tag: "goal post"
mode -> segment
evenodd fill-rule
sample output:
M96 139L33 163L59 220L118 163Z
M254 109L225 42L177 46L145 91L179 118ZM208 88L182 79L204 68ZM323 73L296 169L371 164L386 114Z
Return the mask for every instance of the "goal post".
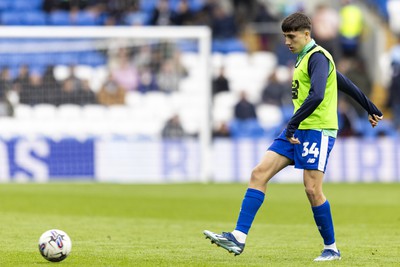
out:
M44 65L63 65L62 63L52 63L53 59L58 62L65 57L69 57L67 52L78 52L82 50L101 50L103 53L120 45L135 46L168 42L174 43L175 46L179 46L181 41L189 45L190 54L195 54L195 68L188 74L195 77L188 87L178 90L185 90L184 94L193 96L191 100L199 110L195 118L184 118L189 125L195 125L192 135L199 148L199 154L194 159L199 158L198 174L191 173L190 181L207 182L211 176L211 105L212 101L210 60L211 54L211 32L209 28L204 26L172 27L159 26L155 27L53 27L6 27L0 26L0 55L13 56L8 60L23 66L26 58L37 62L41 60L45 61ZM57 108L57 115L67 119L74 117L70 124L64 125L59 121L59 117L52 117L50 123L43 124L32 122L31 118L41 113L31 106L25 112L26 105L20 105L11 93L11 101L16 106L21 106L19 110L14 110L14 117L1 117L4 128L0 131L0 135L6 147L10 147L9 141L16 137L27 139L37 136L59 140L66 136L74 138L79 141L93 135L93 126L98 130L94 135L109 138L109 128L121 127L120 135L124 135L128 139L134 139L130 134L137 128L146 128L146 125L125 125L130 121L134 120L135 116L127 115L126 121L111 120L112 124L107 126L99 119L96 124L77 120L78 115L66 108L61 112L61 104ZM8 149L3 149L2 162L9 166L2 171L2 181L12 180L18 176L11 170L15 167L9 161L21 162L25 159L11 159L12 155L7 154ZM80 65L79 60L83 60L89 64L103 64L97 62L96 54L93 54L93 58L84 58L87 54L77 53L73 60L65 58L65 64ZM32 171L25 171L32 180L45 181L52 178L50 167L45 171L38 171L37 175ZM91 84L96 87L95 91L101 90L99 80L92 76ZM40 111L49 117L52 109L48 107ZM95 169L89 176L95 180L100 176ZM57 177L64 175L69 179L67 170L64 174L56 174ZM132 100L141 103L146 101L143 97L139 100ZM97 160L98 156L94 151L93 161ZM31 161L23 164L31 166L35 165ZM73 176L80 176L79 172L73 171ZM106 177L103 181L113 181L110 177ZM56 70L62 75L62 66ZM49 53L49 57L42 59L45 53ZM179 98L171 93L169 98ZM80 151L76 151L69 156L77 155ZM193 89L193 80L198 82ZM133 182L127 178L121 181ZM32 147L39 147L36 143ZM143 144L149 141L144 139ZM159 168L161 163L154 167ZM0 63L3 67L7 64ZM35 160L40 159L40 154ZM127 165L130 160L125 160ZM112 154L118 154L115 150ZM82 176L86 176L83 171ZM117 182L119 177L115 177Z

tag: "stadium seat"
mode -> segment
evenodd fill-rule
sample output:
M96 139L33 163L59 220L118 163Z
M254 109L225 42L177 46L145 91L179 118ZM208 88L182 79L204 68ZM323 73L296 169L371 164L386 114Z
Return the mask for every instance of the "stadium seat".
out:
M180 61L183 66L189 71L193 68L195 68L199 61L199 57L198 53L187 52L183 52L180 56Z
M198 44L196 42L188 40L181 40L177 42L178 49L183 52L198 52L199 50Z
M140 0L140 10L141 10L147 13L151 13L154 9L155 8L158 1L159 0Z
M9 26L10 25L20 25L22 24L22 20L21 20L23 13L11 11L5 11L0 14L1 19L1 24Z
M213 112L213 119L218 122L228 122L233 118L234 114L234 107L236 103L237 103L239 99L237 94L233 92L220 92L214 96Z
M190 0L189 3L189 7L191 11L197 12L201 10L204 6L205 2L204 0Z
M126 105L130 106L131 107L135 107L133 108L139 107L143 105L144 97L140 92L134 91L130 91L126 93L125 97L125 101Z
M277 58L275 54L271 52L263 51L258 51L260 52L255 52L251 54L251 64L255 67L260 68L264 68L267 70L265 71L273 69L277 64Z
M54 57L55 62L53 63L56 65L67 65L65 66L75 65L79 64L80 60L80 54L75 52L61 52L63 53L58 53L58 57Z
M47 15L45 12L39 11L26 11L21 18L21 23L24 25L40 26L47 25Z
M261 126L264 128L265 132L269 134L271 137L275 135L277 131L279 131L284 122L283 119L283 114L281 108L278 106L267 104L261 104L256 107L256 114Z
M52 59L50 55L46 53L33 53L35 54L31 54L29 58L29 63L33 65L43 66L52 65L53 62L50 60Z
M65 11L54 11L50 13L49 12L48 21L49 25L58 26L67 26L71 25L70 16L69 12Z
M246 120L234 120L230 122L229 127L233 138L259 138L264 137L265 131L264 133L264 129L261 126L256 119L250 119Z
M83 52L79 53L79 64L84 65L86 65L94 67L105 65L106 65L106 60L105 56L97 52L91 51L86 51L88 52Z
M12 67L15 66L17 67L23 64L27 64L29 63L27 58L22 54L10 54L6 56L4 60L9 63L7 64Z
M13 2L13 0L1 0L0 3L0 12L7 10L10 10L12 6Z
M36 120L41 121L55 120L57 117L57 107L51 104L38 104L32 107L32 118Z
M82 108L82 118L86 120L103 120L107 111L107 109L105 106L101 105L93 104L89 104L91 105L86 105L83 107Z
M128 107L124 105L112 105L108 107L105 116L106 116L105 119L112 121L117 120L121 120L128 121L129 119L129 107Z
M72 121L81 120L82 116L82 109L79 105L73 104L63 104L59 106L57 110L57 118L61 120L68 121Z
M28 120L32 119L33 110L31 106L24 104L19 104L14 107L14 117L19 120Z
M86 11L82 10L84 11L80 11L75 15L77 16L73 19L73 23L74 25L85 26L92 26L99 25L99 21L97 15L91 12Z
M233 52L225 55L224 60L225 66L231 66L235 68L243 67L248 68L250 63L249 57L247 53L239 52Z
M248 50L245 46L242 41L236 38L232 38L228 39L224 39L214 40L212 42L212 52L218 52L226 54L226 53L237 52L245 52Z
M152 91L154 92L149 92L144 95L143 96L144 108L148 110L148 112L154 114L155 118L158 119L165 121L171 117L173 112L173 109L171 105L171 97L163 92L156 91Z
M41 9L43 4L43 0L13 0L11 6L9 7L15 10L39 10ZM0 0L3 1L5 0Z
M131 12L125 15L122 20L125 25L148 25L149 23L150 17L149 19L149 14L145 12L140 12Z

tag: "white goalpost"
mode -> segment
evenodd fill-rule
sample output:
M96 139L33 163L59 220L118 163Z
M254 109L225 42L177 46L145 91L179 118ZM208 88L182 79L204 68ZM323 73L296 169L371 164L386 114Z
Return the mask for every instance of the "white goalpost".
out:
M0 118L0 161L3 167L0 171L0 181L43 181L75 178L111 182L171 182L209 181L211 174L211 72L210 68L211 46L211 33L208 27L17 27L0 27L0 55L3 60L0 64L3 71L7 69L12 85L6 93L7 101L14 111ZM185 73L178 81L179 87L171 91L138 92L138 88L126 90L123 104L79 103L64 102L67 94L63 90L69 86L66 81L73 75L97 95L102 89L111 75L110 65L115 63L115 56L121 47L133 52L136 58L130 57L129 62L133 64L143 60L161 57L157 71L167 70L164 79L168 80L168 73L175 70L163 65L163 60L177 58ZM186 137L179 139L165 140L162 136L162 128L174 113L179 115ZM44 78L49 65L53 68L54 78L61 88L57 104L48 100L53 85ZM151 67L146 66L137 70L138 85L147 77L143 73ZM20 78L23 66L28 68L27 90ZM26 103L22 91L29 92L34 101ZM141 57L146 46L151 50L147 58ZM129 75L122 75L122 80L129 79ZM33 96L36 87L38 96ZM35 81L43 86L35 86Z

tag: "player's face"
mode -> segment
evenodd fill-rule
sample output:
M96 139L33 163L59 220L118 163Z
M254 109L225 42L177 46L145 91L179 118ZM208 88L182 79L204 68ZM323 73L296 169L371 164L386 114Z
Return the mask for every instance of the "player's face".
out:
M307 30L303 31L297 31L287 32L283 33L285 40L285 44L289 49L292 53L297 54L301 52L302 50L310 40L310 32Z

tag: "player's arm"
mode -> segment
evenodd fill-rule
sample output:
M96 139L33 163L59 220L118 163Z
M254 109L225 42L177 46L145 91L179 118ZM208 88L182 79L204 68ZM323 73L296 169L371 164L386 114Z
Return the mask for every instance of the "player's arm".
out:
M323 100L326 88L327 79L329 74L329 60L321 53L315 53L309 58L308 73L310 77L311 86L309 91L309 95L301 106L295 113L290 120L287 125L286 132L286 138L292 143L297 144L296 138L294 138L294 134L298 127L301 122L309 116L310 116Z
M370 100L353 82L341 73L337 71L337 77L338 89L351 97L356 101L368 112L369 116L369 121L374 128L383 117L383 114Z

